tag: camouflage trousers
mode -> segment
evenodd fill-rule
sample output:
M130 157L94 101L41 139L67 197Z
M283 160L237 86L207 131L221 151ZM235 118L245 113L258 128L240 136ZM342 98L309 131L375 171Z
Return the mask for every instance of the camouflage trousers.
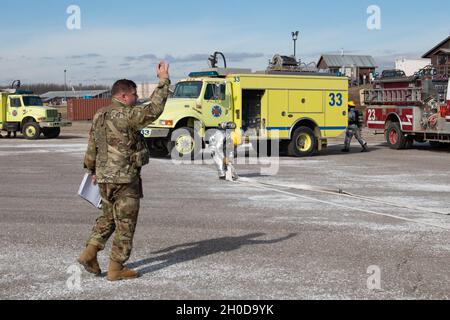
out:
M103 212L97 220L87 244L97 246L99 251L104 250L106 244L110 237L114 234L110 259L116 262L123 264L130 258L140 205L140 199L143 197L142 192L142 181L139 179L130 184L99 184L99 187L102 199L102 208Z
M354 136L356 138L363 148L367 143L362 137L361 130L357 125L350 125L347 130L345 140L345 148L348 149L350 148L351 142Z

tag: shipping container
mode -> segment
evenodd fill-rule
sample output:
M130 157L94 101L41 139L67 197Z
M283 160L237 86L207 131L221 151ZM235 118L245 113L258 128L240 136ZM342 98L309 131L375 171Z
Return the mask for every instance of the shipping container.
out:
M68 119L72 121L89 121L93 120L94 116L100 109L111 105L112 101L110 97L109 99L88 99L90 100L82 99L77 99L69 100L67 110L68 115Z

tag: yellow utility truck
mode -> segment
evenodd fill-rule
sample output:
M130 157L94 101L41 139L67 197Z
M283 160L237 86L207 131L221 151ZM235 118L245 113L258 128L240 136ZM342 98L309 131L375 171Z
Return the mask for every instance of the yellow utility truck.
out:
M0 90L0 131L11 133L21 132L25 138L31 140L38 139L42 133L46 138L53 139L59 136L61 127L71 126L70 122L62 120L61 114L54 108L44 107L41 98L35 95L30 91L18 89L6 89Z
M251 70L223 69L216 68L201 72L190 73L189 77L177 83L173 96L167 103L164 112L158 120L142 132L147 139L152 154L158 156L172 154L195 157L206 144L205 133L210 129L217 128L220 123L231 121L236 123L238 130L244 131L244 136L257 137L249 141L256 147L257 141L262 139L266 140L277 139L282 150L292 156L299 157L310 156L326 147L328 138L337 137L346 131L348 123L348 78L309 72L289 71L267 71L260 73L252 73ZM197 135L204 139L202 143L198 143Z

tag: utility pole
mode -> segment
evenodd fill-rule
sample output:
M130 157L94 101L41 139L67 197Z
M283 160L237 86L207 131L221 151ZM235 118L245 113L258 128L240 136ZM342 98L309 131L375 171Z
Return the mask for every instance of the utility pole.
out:
M298 40L299 32L300 31L294 31L296 32L292 32L292 38L294 42L294 58L296 58L296 41Z
M64 73L64 87L65 101L67 105L67 71L65 68Z

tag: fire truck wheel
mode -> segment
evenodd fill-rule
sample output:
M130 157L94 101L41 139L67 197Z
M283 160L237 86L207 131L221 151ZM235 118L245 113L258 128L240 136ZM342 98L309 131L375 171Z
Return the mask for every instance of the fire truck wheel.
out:
M391 122L388 126L386 134L386 140L388 144L391 149L399 150L405 148L407 143L407 139L404 135L400 127L399 123L395 122Z
M50 139L55 139L59 137L61 130L58 126L57 128L43 128L42 131L45 137L45 138Z
M198 135L194 133L194 129L186 127L184 127L176 130L172 133L170 147L169 149L172 159L180 159L178 160L187 159L194 159L201 153L202 147L201 139Z
M24 135L27 140L34 140L38 139L41 133L41 129L39 125L37 123L33 122L29 122L25 124L22 130L23 135Z
M288 146L288 152L289 156L302 157L308 157L313 156L317 149L317 139L315 135L314 131L307 127L301 127L296 129L294 133L291 141Z

